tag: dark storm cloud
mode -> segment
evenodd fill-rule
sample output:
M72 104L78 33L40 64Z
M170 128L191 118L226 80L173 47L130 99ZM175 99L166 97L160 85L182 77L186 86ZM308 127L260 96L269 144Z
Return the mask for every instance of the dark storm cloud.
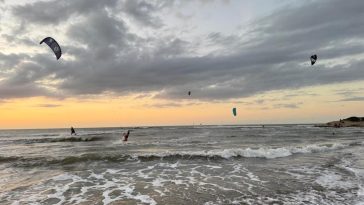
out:
M98 12L106 8L113 9L118 8L126 13L134 20L144 26L159 27L163 24L161 19L156 15L161 9L174 4L174 1L160 1L156 0L154 1L132 0L81 0L73 1L61 0L53 1L42 1L30 4L22 5L14 7L13 11L14 15L30 23L47 24L57 24L63 21L66 21L74 15L84 15L89 13Z
M63 45L65 55L73 56L72 60L65 58L59 61L37 54L24 63L19 55L13 58L0 53L0 58L7 58L4 62L0 62L1 67L14 68L14 74L0 74L7 79L1 81L0 90L9 97L10 86L18 86L31 92L12 91L14 96L49 95L38 82L48 78L61 81L57 88L68 96L87 94L100 94L106 92L113 92L121 95L134 92L147 93L151 91L161 91L156 97L172 99L188 99L186 92L191 89L193 99L206 100L223 100L249 96L274 90L294 89L307 86L338 83L364 79L364 60L352 60L338 63L337 60L354 55L364 54L364 23L364 1L350 0L336 0L311 1L298 7L286 7L264 18L257 20L249 26L250 30L242 35L225 35L219 31L206 35L206 40L209 45L218 45L218 51L205 55L196 56L192 55L199 48L199 44L190 39L182 39L178 36L146 37L131 32L124 20L116 16L121 12L140 25L153 29L160 29L164 25L163 20L159 15L160 11L174 3L169 1L143 1L81 0L77 1L55 1L39 2L13 7L13 14L27 23L45 24L50 25L68 21L76 14L83 17L80 21L68 26L65 33L69 39L82 45ZM309 55L318 54L318 63L314 66L309 66ZM282 104L281 107L295 108L295 106ZM333 62L337 64L324 64L324 62Z
M162 20L158 17L154 15L156 13L165 6L166 3L155 1L154 0L155 4L151 3L152 1L129 0L126 0L122 7L124 11L128 14L135 20L143 26L161 27L163 25Z
M52 1L40 1L14 7L13 10L14 15L29 23L44 24L57 24L61 22L67 20L75 14L81 15L86 13L93 12L97 11L106 7L115 7L117 0L79 0L75 1L59 0L54 0Z
M14 85L0 82L0 99L20 98L28 97L41 96L52 96L52 94L45 89L33 84L28 84Z
M7 70L13 69L16 65L20 64L23 60L28 59L29 59L29 56L25 54L4 54L0 52L0 73Z
M225 46L230 48L235 46L239 46L239 43L240 37L235 35L231 35L227 36L222 34L223 33L218 32L215 32L208 34L207 38L210 40L213 45L218 45Z
M196 98L227 98L242 97L272 90L298 88L309 85L329 84L364 79L362 68L364 64L364 60L350 61L344 65L331 67L319 62L325 60L335 62L336 58L345 57L357 54L363 54L363 43L364 25L362 21L364 17L364 2L359 2L354 0L346 1L331 0L327 1L314 2L297 8L286 8L256 22L253 29L248 35L253 37L247 42L242 42L241 46L234 55L215 57L208 62L215 62L201 67L195 62L194 69L189 74L200 74L201 68L205 66L204 73L210 76L209 78L201 78L199 82L195 81L191 87L200 88ZM225 39L220 33L212 33L209 38L217 42L224 42L227 46L233 43L240 44L235 39L228 35ZM163 93L163 97L181 98L181 88L176 86ZM308 66L308 58L312 53L317 53L319 57L318 65L312 67ZM218 72L219 68L222 72Z
M50 91L43 86L44 85L38 81L46 80L50 80L49 75L50 76L56 73L53 71L57 69L62 70L62 66L57 64L56 62L53 62L49 59L44 59L44 57L34 56L33 58L27 55L23 54L13 54L7 55L0 53L0 65L2 69L0 71L0 99L30 97L39 96L60 97L61 95ZM38 61L45 62L46 66L38 63Z
M122 21L118 21L108 15L106 11L101 11L103 12L94 13L88 16L87 20L71 26L67 33L70 38L86 45L87 45L88 49L82 52L89 55L78 59L82 60L89 60L85 58L107 61L108 60L117 61L117 54L127 49L129 41L133 41L135 36L127 32L127 29Z

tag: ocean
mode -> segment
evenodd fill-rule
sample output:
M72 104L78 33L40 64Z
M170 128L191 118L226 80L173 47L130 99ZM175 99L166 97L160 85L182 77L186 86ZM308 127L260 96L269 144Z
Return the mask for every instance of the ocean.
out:
M86 205L97 204L187 204L191 205L198 204L206 205L219 204L282 204L359 205L364 203L364 128L319 128L312 125L267 125L263 126L195 126L76 129L78 136L70 136L70 129L8 130L0 130L0 204L82 204ZM130 128L129 142L121 142L121 135Z

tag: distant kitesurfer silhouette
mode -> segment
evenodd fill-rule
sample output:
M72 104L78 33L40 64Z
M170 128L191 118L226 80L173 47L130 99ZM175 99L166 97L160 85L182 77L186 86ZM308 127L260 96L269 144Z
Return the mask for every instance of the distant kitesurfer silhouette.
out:
M130 133L130 130L128 130L127 133L124 133L123 140L125 143L127 141Z
M73 127L71 127L71 135L77 135Z

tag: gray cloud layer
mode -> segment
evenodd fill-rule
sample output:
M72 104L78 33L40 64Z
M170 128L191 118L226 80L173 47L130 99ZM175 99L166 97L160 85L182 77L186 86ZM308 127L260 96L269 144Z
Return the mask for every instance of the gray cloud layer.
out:
M7 55L0 53L0 98L7 98L37 96L72 96L82 94L101 94L105 92L113 92L121 95L133 92L159 91L157 97L171 99L187 98L186 92L191 89L193 98L203 100L222 100L243 97L280 89L291 89L314 85L329 84L359 80L364 80L364 59L341 61L335 60L363 54L364 49L364 1L352 0L333 0L311 1L297 7L285 7L266 17L253 21L247 33L227 36L220 32L214 32L205 36L205 40L210 45L216 45L220 49L204 55L192 55L201 45L190 39L182 39L177 34L148 36L132 32L124 17L132 21L137 25L157 31L164 28L163 18L158 13L173 6L173 1L111 0L88 0L68 1L54 1L40 2L12 7L12 13L20 21L24 21L28 25L57 25L71 22L64 32L68 39L78 44L62 44L64 53L74 58L56 61L48 56L40 53L32 55L28 53ZM310 67L308 57L317 52L319 59L317 65ZM45 79L60 82L52 86L58 92L50 91L44 84ZM72 23L72 17L80 17L79 21Z

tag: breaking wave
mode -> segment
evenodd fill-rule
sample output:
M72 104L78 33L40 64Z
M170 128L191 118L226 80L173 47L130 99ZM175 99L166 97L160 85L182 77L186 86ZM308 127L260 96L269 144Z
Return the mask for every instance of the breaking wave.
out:
M163 160L206 160L228 160L234 158L257 158L270 159L286 157L296 154L300 154L324 152L341 149L351 146L361 146L361 144L354 143L352 144L342 144L320 145L309 145L301 147L262 148L244 148L222 149L195 151L176 151L172 152L168 151L164 152L131 154L109 153L92 153L75 156L69 156L62 158L34 158L12 157L0 157L0 163L8 162L12 162L16 165L23 166L37 166L57 164L67 165L68 164L97 161L120 162L134 160L144 161Z
M310 145L302 147L292 147L270 148L245 148L221 149L200 151L172 152L154 153L138 155L133 158L145 159L152 158L150 159L169 158L185 159L196 158L226 159L242 157L247 158L260 158L271 159L290 156L294 154L312 153L321 152L340 149L350 146L355 146L359 144L334 144L330 145Z

